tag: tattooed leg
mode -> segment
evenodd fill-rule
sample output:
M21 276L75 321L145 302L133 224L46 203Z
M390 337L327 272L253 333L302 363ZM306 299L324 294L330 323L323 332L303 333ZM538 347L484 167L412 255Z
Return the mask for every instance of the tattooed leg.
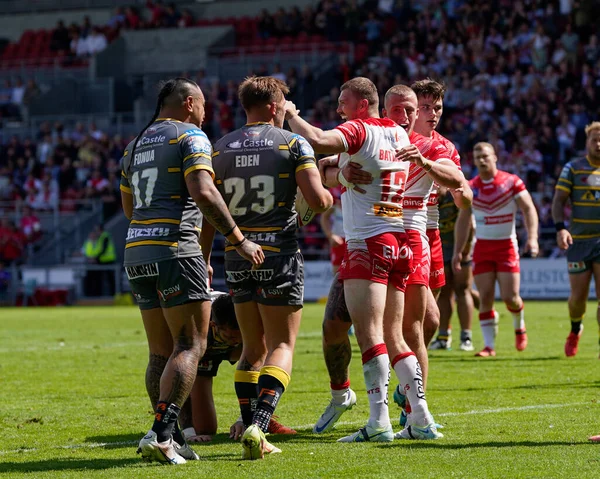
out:
M168 358L158 354L150 353L148 365L146 371L145 379L146 389L152 405L152 408L155 409L159 400L160 392L160 380L168 361Z
M332 386L348 384L349 376L348 368L350 363L352 352L348 332L352 324L350 318L345 301L343 283L339 282L336 275L330 289L323 322L323 351Z

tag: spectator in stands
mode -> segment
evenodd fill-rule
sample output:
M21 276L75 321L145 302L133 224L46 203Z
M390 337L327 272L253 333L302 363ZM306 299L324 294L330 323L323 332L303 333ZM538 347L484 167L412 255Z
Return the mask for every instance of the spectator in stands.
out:
M15 85L12 90L12 104L17 106L21 106L23 104L23 100L26 88L21 77L18 77Z
M79 31L81 38L87 39L87 38L91 33L93 29L93 28L90 17L86 15L84 18L83 23L79 29Z
M5 223L3 219L3 231L0 237L0 261L6 264L18 264L22 262L24 251L25 253L24 246L26 243L26 239L24 235L16 225L12 222Z
M179 18L180 20L180 15L177 11L175 6L172 2L164 9L164 13L162 19L162 26L168 28L174 28L178 26Z
M0 263L0 294L2 294L7 293L11 278L10 270L9 272L5 267L4 264L1 260Z
M92 30L90 34L87 39L87 45L90 55L94 55L102 51L107 47L108 43L106 37L99 27L95 26Z
M126 16L124 11L122 7L117 7L113 15L106 25L113 29L118 29L126 24Z
M69 30L65 26L63 21L59 20L55 29L52 34L51 38L50 49L56 52L61 55L65 55L69 52L70 48L71 38L70 40Z
M273 17L269 13L266 9L262 9L258 22L258 32L261 38L265 39L269 38L274 35L275 31L275 25Z
M158 0L154 2L150 0L148 0L146 4L147 8L149 9L151 18L149 22L149 25L154 28L158 28L162 26L163 18L165 11L162 1Z
M30 105L32 100L39 96L41 93L41 91L34 79L28 79L23 98L23 104L26 106Z
M117 259L115 245L109 232L105 231L104 225L100 224L93 229L83 247L83 252L89 264L95 265L106 266L114 265ZM84 288L87 296L100 296L104 294L105 288L105 282L108 283L108 294L112 297L115 293L115 277L114 270L110 269L104 270L88 270L84 282Z
M178 28L187 28L193 26L195 22L192 13L189 9L184 9L182 14L177 23Z
M71 55L76 57L80 59L86 58L90 54L88 43L86 39L82 37L78 31L74 31L71 38L70 49Z
M32 209L29 207L25 207L23 210L23 214L20 221L20 227L21 231L26 239L27 243L33 243L39 239L42 234L41 223L38 217L34 214Z
M126 10L126 24L127 28L135 30L141 28L141 18L137 10L133 7L128 7Z

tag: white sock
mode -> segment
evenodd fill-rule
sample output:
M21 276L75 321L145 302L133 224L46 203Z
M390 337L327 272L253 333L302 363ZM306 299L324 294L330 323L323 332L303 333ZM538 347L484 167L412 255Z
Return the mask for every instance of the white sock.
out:
M388 407L388 391L390 372L390 363L386 348L384 344L380 344L373 347L363 354L363 372L369 401L370 413L368 424L371 428L379 429L391 426Z
M520 311L516 312L509 310L511 312L513 319L514 330L523 330L525 329L524 312L524 307L522 307Z
M410 352L399 355L395 358L393 367L400 384L400 389L406 395L412 411L413 423L420 426L424 426L430 424L432 420L428 407L423 386L423 378L420 365L414 353Z
M492 311L479 314L480 324L484 340L485 347L495 349L495 339L497 332L497 322L496 313L493 309Z
M335 389L331 388L331 393L334 403L341 405L348 402L350 397L350 389L351 388L347 387L343 389Z

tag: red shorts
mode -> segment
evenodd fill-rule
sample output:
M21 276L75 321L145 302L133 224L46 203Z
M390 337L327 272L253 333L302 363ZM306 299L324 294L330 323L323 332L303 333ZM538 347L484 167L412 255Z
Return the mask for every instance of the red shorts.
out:
M339 271L339 280L362 279L383 284L390 284L400 291L405 291L407 280L412 268L412 254L406 233L383 233L361 241L357 240L348 242L346 254Z
M441 288L446 284L444 269L444 262L442 244L439 229L428 229L426 232L428 237L431 257L431 261L429 283L429 287L433 290Z
M519 273L520 269L518 247L516 241L510 239L492 240L485 240L477 239L475 245L473 253L473 274L476 275L491 272L496 272Z
M408 278L407 284L428 286L429 284L431 261L428 239L419 232L415 230L407 230L406 232L408 236L410 246L413 253L413 269Z
M338 246L331 246L330 253L330 259L333 266L340 266L344 258L346 251L346 244L344 240L344 243Z

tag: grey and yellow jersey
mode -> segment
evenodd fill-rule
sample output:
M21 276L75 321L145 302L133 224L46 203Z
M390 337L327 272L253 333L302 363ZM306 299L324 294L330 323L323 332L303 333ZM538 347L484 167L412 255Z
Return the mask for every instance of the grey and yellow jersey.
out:
M194 125L166 118L157 119L140 137L132 159L133 141L128 145L124 153L122 161L121 190L133 195L133 214L126 240L124 266L133 266L177 258L193 257L201 254L199 236L202 218L200 211L190 196L184 179L190 172L200 169L206 170L214 177L211 159L212 147L205 133Z
M557 182L556 189L569 193L572 209L570 224L570 232L574 240L584 240L600 237L600 168L591 164L586 157L569 162L565 165Z
M265 123L251 123L223 137L216 143L213 158L216 185L228 206L230 212L240 229L248 239L261 245L266 256L271 256L295 253L299 249L296 234L297 226L297 214L295 208L297 186L294 173L307 168L317 168L313 149L303 137ZM235 259L239 257L232 246L226 245L226 259Z
M442 245L448 247L449 251L453 247L454 243L454 231L457 218L458 218L459 210L456 206L453 198L450 192L447 192L445 196L440 196L438 200L439 214L439 228ZM444 261L452 259L444 257Z

